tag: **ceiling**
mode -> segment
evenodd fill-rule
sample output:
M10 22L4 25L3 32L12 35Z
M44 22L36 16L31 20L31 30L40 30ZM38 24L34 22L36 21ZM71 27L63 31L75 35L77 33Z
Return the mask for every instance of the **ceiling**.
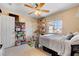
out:
M46 3L45 6L42 7L42 9L46 9L50 11L49 13L42 13L41 16L37 16L33 14L29 15L28 16L28 12L32 10L33 9L31 9L27 7L25 7L23 3L18 3L20 4L16 3L18 4L12 3L0 3L0 7L2 10L11 12L22 15L27 16L33 17L36 18L40 18L48 16L57 12L62 11L67 9L72 8L76 6L79 6L79 3Z

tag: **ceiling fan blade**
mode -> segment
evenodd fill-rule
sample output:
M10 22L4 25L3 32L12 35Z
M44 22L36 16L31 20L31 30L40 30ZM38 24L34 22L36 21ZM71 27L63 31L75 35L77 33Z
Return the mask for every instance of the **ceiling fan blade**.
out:
M31 5L29 5L25 4L24 6L31 8L35 8Z
M36 7L35 8L39 7L38 6L38 3L35 3Z
M38 9L42 8L45 4L46 3L38 3L38 5L37 9Z
M32 11L27 14L31 14L35 12L33 11Z
M40 10L40 11L48 13L50 11L48 10Z

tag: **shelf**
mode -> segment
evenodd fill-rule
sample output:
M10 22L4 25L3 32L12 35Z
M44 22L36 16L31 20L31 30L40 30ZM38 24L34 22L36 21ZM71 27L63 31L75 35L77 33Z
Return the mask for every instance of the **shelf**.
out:
M24 43L27 43L22 41L26 40L25 35L25 23L21 22L16 22L15 25L16 39L17 39L15 43L16 47L18 45L26 44Z

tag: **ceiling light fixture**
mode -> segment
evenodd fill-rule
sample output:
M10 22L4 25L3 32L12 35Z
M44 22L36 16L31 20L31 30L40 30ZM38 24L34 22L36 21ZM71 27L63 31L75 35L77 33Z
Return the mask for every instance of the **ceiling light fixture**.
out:
M35 11L35 13L34 14L38 16L42 15L41 14L41 11Z

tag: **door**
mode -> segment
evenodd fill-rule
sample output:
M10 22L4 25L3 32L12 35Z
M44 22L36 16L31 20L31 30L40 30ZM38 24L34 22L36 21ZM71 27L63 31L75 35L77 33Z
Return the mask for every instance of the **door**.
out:
M7 22L7 31L6 35L7 33L6 37L7 35L7 40L9 40L5 43L7 43L7 47L10 47L15 45L15 19L14 18L9 16L6 22Z
M6 17L0 16L1 24L1 39L3 46L3 48L6 47L7 44L5 43L7 39L6 38L6 32L8 31L6 29L7 25L6 27L6 22L4 18ZM6 45L5 46L5 44L6 44Z
M2 35L1 33L1 38L3 45L4 48L7 48L15 45L15 19L13 17L7 16L0 16L1 17L1 21L2 25L1 24L1 29Z

